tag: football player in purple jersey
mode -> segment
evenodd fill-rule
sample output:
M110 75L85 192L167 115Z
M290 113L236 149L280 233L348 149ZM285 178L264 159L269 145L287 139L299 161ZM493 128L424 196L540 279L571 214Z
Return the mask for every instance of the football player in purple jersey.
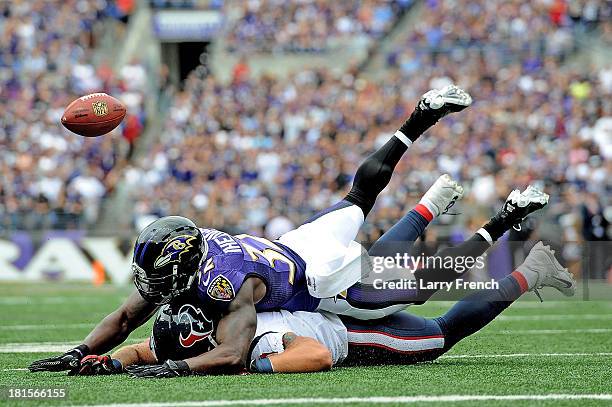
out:
M349 364L381 363L390 360L408 364L433 359L445 352L459 340L483 327L525 291L536 291L538 287L551 286L570 296L576 287L571 276L557 264L552 252L540 245L518 270L499 282L500 289L484 291L459 302L450 312L436 319L425 319L398 311L410 304L421 303L436 290L382 289L356 283L344 294L329 301L345 312L328 313L319 305L318 312L277 310L257 313L257 330L248 352L251 370L262 372L299 372L325 369L346 359ZM69 373L82 375L122 373L131 364L142 365L128 369L131 375L142 377L170 377L199 372L180 368L184 361L214 350L218 345L218 327L224 311L202 301L196 289L175 297L158 312L150 341L126 347L111 355L87 355ZM371 256L388 256L406 251L423 232L440 208L449 208L454 202L454 192L462 194L462 189L447 175L442 175L425 194L419 203L373 244L369 252ZM495 239L530 213L544 206L548 196L531 186L522 192L514 190L498 213L470 239L448 250L443 248L436 256L469 256L483 253L491 245L486 236ZM462 275L452 267L419 270L414 278L428 281L452 281ZM229 240L223 238L220 244L230 247ZM455 191L446 196L441 191Z
M160 306L179 300L184 296L194 296L207 312L218 312L221 316L217 329L217 346L209 352L179 361L167 361L158 368L171 374L221 372L228 373L242 371L248 362L249 347L256 331L256 311L285 309L291 311L311 311L319 305L320 299L336 296L361 278L362 248L354 239L380 193L388 184L396 165L412 143L426 130L447 114L465 109L472 101L468 93L451 84L440 90L432 90L424 94L412 114L389 141L367 158L357 170L351 190L344 199L310 219L304 224L273 242L258 237L245 235L233 236L214 229L201 229L188 219L176 216L165 217L152 223L141 232L135 245L132 265L136 290L121 307L101 321L79 346L62 355L33 362L30 371L58 371L74 369L86 355L104 353L123 342L131 332L150 318ZM447 208L435 208L438 214Z

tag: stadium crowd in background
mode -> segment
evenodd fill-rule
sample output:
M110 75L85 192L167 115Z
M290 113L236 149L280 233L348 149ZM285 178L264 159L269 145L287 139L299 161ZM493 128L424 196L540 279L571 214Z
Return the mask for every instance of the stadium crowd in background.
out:
M255 0L257 1L227 2L227 8L240 16L227 31L227 46L229 50L245 52L270 51L290 51L315 52L324 50L338 40L347 39L355 40L362 37L375 39L380 37L390 29L403 10L411 4L413 0L370 0L348 1L313 1Z
M552 199L548 216L559 219L563 229L553 232L574 241L596 230L597 239L608 240L606 222L610 215L610 176L612 172L612 144L609 138L612 113L610 70L565 64L576 45L578 24L593 24L605 15L604 2L598 2L597 13L559 14L550 5L546 8L540 3L470 1L466 8L453 1L432 1L413 36L399 39L396 49L388 56L388 71L382 80L372 82L358 77L356 71L336 75L326 70L302 71L286 79L267 77L258 79L241 76L230 85L223 85L213 77L200 78L194 71L170 109L162 143L155 145L149 156L130 172L136 200L136 225L141 226L157 216L178 213L198 220L201 224L233 231L267 232L271 238L341 198L351 183L350 175L365 155L389 137L410 112L423 92L455 82L476 96L474 105L459 115L444 120L416 143L400 165L390 187L380 200L363 238L371 241L415 203L419 192L425 190L444 171L460 179L470 192L462 206L465 216L443 218L459 236L483 222L512 188L523 188L530 183L541 181ZM477 18L484 24L462 28L458 22ZM529 27L533 35L523 38L512 27ZM495 47L486 46L484 38L494 38ZM440 22L446 17L451 30ZM518 21L505 15L521 15ZM452 44L455 52L446 52Z
M106 15L108 5L105 1L60 0L35 2L23 1L3 2L0 7L0 114L2 118L0 128L0 230L40 229L85 227L96 220L100 203L107 191L113 187L116 177L111 176L111 171L125 156L121 138L106 137L93 140L76 137L59 125L63 109L78 96L96 91L105 91L125 101L137 123L128 116L127 126L142 127L142 88L137 88L138 67L124 68L117 76L105 63L95 68L91 61L96 43L96 26ZM135 137L132 129L129 137Z
M124 166L145 123L142 105L147 72L137 60L115 73L105 62L94 67L91 62L96 45L93 28L104 16L123 17L105 3L74 0L63 2L20 2L4 7L0 20L0 90L2 115L1 136L0 225L10 230L84 227L96 221L101 203L122 174L130 186L135 230L159 216L179 214L230 232L246 231L274 238L341 198L351 184L350 176L360 161L396 130L426 90L455 82L475 95L475 104L463 113L444 120L414 145L381 199L361 238L372 241L410 206L444 171L460 179L469 192L462 207L465 216L441 218L446 234L459 237L484 221L510 189L540 181L552 198L544 225L566 240L610 240L612 153L611 129L612 70L575 63L571 57L582 48L584 35L596 30L605 41L612 42L609 2L540 0L534 2L473 0L465 2L426 0L422 16L408 36L394 39L381 79L364 79L357 66L344 73L323 69L303 70L287 77L250 77L247 58L242 58L233 81L228 85L198 68L191 73L168 110L160 142L153 144L145 155ZM242 51L310 51L348 33L376 38L391 28L400 9L411 1L299 2L290 5L264 0L224 3L242 16L225 42ZM64 107L76 96L101 89L124 100L131 114L118 131L125 137L75 138L57 125ZM442 229L432 228L431 239Z

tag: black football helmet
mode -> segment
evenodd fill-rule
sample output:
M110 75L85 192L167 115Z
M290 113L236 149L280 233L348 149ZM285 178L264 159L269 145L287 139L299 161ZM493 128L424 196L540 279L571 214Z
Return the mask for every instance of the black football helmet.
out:
M218 314L204 313L204 310L193 301L174 301L160 308L154 323L150 340L150 347L159 362L167 360L181 360L196 356L209 351L217 346L215 338L217 324L222 315Z
M169 303L172 299L189 290L202 262L206 258L208 251L208 245L201 232L191 220L178 216L169 216L157 220L150 224L140 234L135 245L132 266L134 277L134 284L144 299L154 304L161 305Z

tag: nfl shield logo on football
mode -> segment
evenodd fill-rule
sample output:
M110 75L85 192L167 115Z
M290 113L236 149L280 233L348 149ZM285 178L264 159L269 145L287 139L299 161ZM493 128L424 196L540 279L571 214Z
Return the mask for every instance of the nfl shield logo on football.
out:
M108 114L108 106L106 102L102 101L96 101L92 103L92 107L93 111L96 116L103 116L107 114Z

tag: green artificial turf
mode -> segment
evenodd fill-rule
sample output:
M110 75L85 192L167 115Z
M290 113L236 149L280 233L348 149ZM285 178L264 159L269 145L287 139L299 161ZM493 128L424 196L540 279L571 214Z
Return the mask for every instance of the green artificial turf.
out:
M516 303L497 320L475 335L461 342L444 357L435 362L411 366L389 366L354 368L338 368L328 372L312 374L191 377L172 379L133 379L123 375L102 377L69 377L62 373L32 373L18 369L26 367L32 360L52 355L54 353L22 353L21 343L78 342L90 331L89 323L93 324L117 306L128 293L127 289L58 284L33 285L5 284L0 287L0 348L0 384L5 394L8 387L33 388L66 388L69 396L62 400L8 400L4 394L1 404L25 406L168 402L172 403L188 401L277 399L470 395L612 394L612 301L562 300L548 291L544 292L545 302L541 304L530 295ZM429 402L425 405L612 405L612 400L550 400L442 402ZM414 307L410 311L429 316L437 316L451 307L450 303L433 301L424 306ZM132 341L147 337L150 327L149 323L130 335ZM604 294L611 287L603 285L599 288ZM362 401L359 405L371 405L372 401ZM512 354L529 354L520 356L503 357ZM390 399L392 405L401 403Z

